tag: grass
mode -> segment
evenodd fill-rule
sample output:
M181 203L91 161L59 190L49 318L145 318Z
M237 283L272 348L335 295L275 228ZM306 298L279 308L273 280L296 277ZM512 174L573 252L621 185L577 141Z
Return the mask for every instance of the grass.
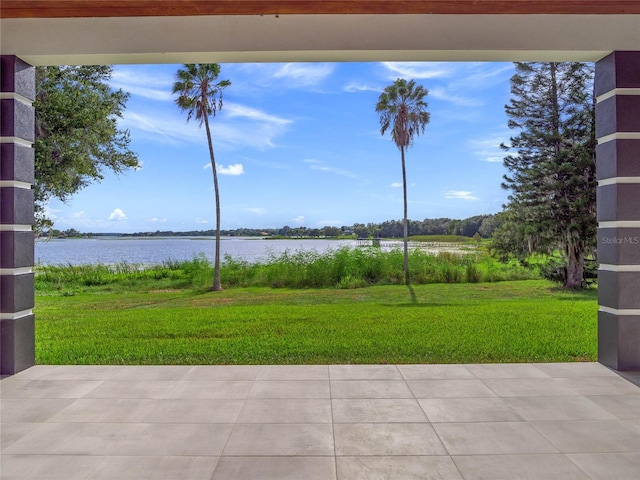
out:
M36 267L35 286L39 295L53 295L72 296L87 290L112 292L136 290L141 291L168 289L199 289L211 282L213 275L213 271L207 259L202 255L188 261L167 261L160 265L146 265L130 264L124 262L112 265L49 265Z
M355 248L344 247L323 252L301 250L269 255L266 259L252 263L226 256L222 265L221 272L222 285L226 287L320 288L334 288L349 289L377 285L400 285L404 283L402 250L383 251L375 247ZM105 290L115 291L148 286L156 289L189 288L204 291L211 285L213 270L207 259L202 255L189 261L179 262L166 262L162 265L144 266L123 263L115 265L41 266L37 267L36 286L40 292L63 292L68 295L75 294L88 287L100 287ZM516 262L510 263L500 263L481 250L463 255L443 252L436 255L412 248L409 258L411 284L448 283L474 283L539 278L538 269L526 269Z
M169 290L160 278L155 288L145 280L135 288L116 288L99 285L65 296L65 290L38 290L36 298L36 359L39 364L310 364L352 363L458 363L594 361L597 348L597 291L567 292L544 280L509 281L500 283L440 284L405 286L376 286L358 289L301 289L254 287L229 289L215 293L200 293L192 289Z

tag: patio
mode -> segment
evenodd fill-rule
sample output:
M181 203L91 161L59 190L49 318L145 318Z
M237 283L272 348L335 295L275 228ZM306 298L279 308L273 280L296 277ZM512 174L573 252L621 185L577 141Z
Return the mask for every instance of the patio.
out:
M640 479L640 388L599 363L568 364L251 366L36 366L1 381L1 447L0 479L179 479L183 480L260 479L494 479Z

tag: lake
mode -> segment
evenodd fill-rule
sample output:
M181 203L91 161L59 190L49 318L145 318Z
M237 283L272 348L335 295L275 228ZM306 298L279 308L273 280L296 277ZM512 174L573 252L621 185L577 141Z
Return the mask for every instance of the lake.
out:
M35 264L57 265L64 264L113 264L123 262L134 264L159 264L168 260L190 260L202 253L213 263L215 248L215 237L97 237L91 238L38 240L35 244ZM227 254L235 258L253 262L267 257L268 253L279 254L285 251L312 250L321 252L346 246L353 247L357 243L353 240L298 239L292 240L267 240L255 237L221 237L221 257Z

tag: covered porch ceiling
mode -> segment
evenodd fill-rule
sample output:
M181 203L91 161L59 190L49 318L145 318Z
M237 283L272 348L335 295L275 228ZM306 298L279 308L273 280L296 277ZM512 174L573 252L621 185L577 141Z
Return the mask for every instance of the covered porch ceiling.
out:
M640 50L640 2L636 0L342 0L122 0L2 0L0 11L0 53L18 56L34 65L214 62L316 61L552 61L556 60L595 61L612 51Z

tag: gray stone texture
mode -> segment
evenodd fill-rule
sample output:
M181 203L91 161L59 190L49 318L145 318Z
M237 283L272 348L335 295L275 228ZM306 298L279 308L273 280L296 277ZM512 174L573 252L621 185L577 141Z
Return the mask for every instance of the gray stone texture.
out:
M0 374L14 374L35 364L35 351L34 316L30 314L19 318L1 318L0 353ZM0 101L0 134L4 137L16 137L31 142L35 141L35 112L33 106L10 95ZM10 314L32 310L34 304L34 274L1 274L0 279L0 312ZM0 224L29 226L34 224L34 191L28 188L0 187ZM0 56L0 90L4 93L15 93L32 102L35 98L35 68L14 56ZM0 268L7 269L32 267L34 263L34 239L32 231L19 231L5 230L0 233ZM17 181L31 184L34 180L34 149L11 143L1 143L0 148L0 179L4 181Z
M598 360L605 365L617 370L640 371L640 348L638 348L638 340L640 337L640 316L636 315L616 315L606 312L599 311L598 316Z
M15 56L8 55L4 55L0 57L0 70L2 73L0 81L0 91L7 92L14 92L19 94L30 100L35 100L35 68Z
M4 143L0 145L0 180L14 180L32 184L34 181L34 161L35 149L16 144L8 143Z
M34 195L33 191L29 189L10 187L2 187L0 190L0 224L34 225Z
M638 75L638 66L640 63L640 52L630 51L616 51L596 62L596 69L595 95L600 96L616 88L635 88L640 87L640 75Z
M35 318L33 314L16 319L4 319L0 320L0 336L2 339L0 354L0 374L13 374L29 368L35 364Z
M636 265L640 264L640 228L598 228L598 260L600 264L621 265Z
M0 231L0 268L15 268L30 267L34 265L34 234L30 231Z
M0 134L5 137L15 137L32 142L35 142L35 112L34 107L13 99L2 99L0 102Z
M618 370L640 370L640 316L616 314L600 311L598 315L598 358L601 363ZM640 132L640 95L616 94L596 104L596 136L600 138L614 133L631 132ZM596 63L595 95L600 96L616 89L640 88L640 52L619 51L614 52ZM599 180L618 177L640 177L640 140L628 139L617 139L597 145L597 176ZM600 222L640 221L640 184L599 185L597 192L597 217ZM640 265L640 228L598 228L598 259L601 264L628 266ZM598 297L599 305L619 310L640 308L640 272L618 272L600 269L598 276Z
M617 139L598 145L596 153L597 160L596 173L598 180L617 177L640 177L640 140L626 139Z
M610 221L636 221L640 220L640 184L613 184L611 185L599 186L597 189L597 216L599 222Z
M16 319L2 319L0 341L0 373L5 374L13 374L32 366L35 362L34 315L29 315ZM28 310L34 307L34 282L33 274L24 275L0 275L0 311L4 313L13 313ZM33 107L15 99L2 99L0 107L0 133L4 136L13 136L30 141L34 141L34 111ZM7 181L18 181L32 184L34 177L34 149L3 142L0 146L0 179ZM34 213L33 190L3 186L0 190L0 223L9 224L32 225ZM30 267L34 264L33 239L33 232L1 231L0 236L0 268L11 268ZM1 56L0 61L1 78L0 85L2 92L17 93L32 101L35 97L35 69L13 56Z
M13 313L28 310L34 308L34 275L32 274L10 275L0 275L0 312L5 313ZM2 340L4 343L4 336Z
M598 273L598 299L599 305L617 309L636 309L640 308L640 294L640 272L617 272L601 269Z
M620 132L640 132L640 119L637 113L640 109L640 96L624 95L617 95L596 104L596 137L600 138L613 133Z

